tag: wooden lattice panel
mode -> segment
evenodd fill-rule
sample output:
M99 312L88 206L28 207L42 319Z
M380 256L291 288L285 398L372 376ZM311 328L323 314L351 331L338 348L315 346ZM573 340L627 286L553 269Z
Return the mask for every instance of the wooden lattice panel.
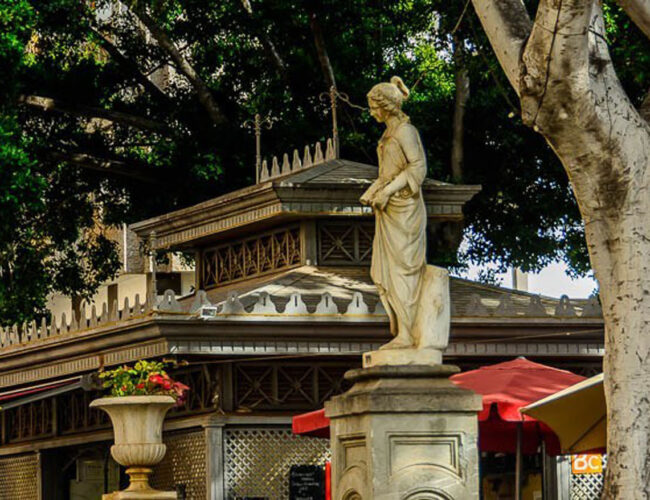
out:
M369 264L371 259L372 243L374 235L374 223L369 221L354 222L329 221L318 223L318 241L319 263L323 265L358 265Z
M53 435L53 406L51 400L41 400L16 407L6 411L5 420L7 428L7 440L10 442L28 440L40 437L47 437Z
M167 491L175 491L177 487L184 491L186 500L205 500L207 495L206 476L206 448L204 432L200 431L166 433L163 439L168 448L163 461L154 468L151 484L155 488Z
M0 458L0 500L38 500L40 496L38 491L39 483L38 479L39 473L39 462L37 454L28 454L24 455L12 456Z
M214 400L216 396L218 400L219 386L219 368L211 367L207 364L197 368L186 369L181 371L174 372L173 377L191 388L186 395L185 402L181 407L171 409L168 415L171 419L177 416L207 412L214 410Z
M226 498L266 498L277 500L289 498L289 472L292 465L324 465L330 458L329 441L325 439L296 436L289 429L249 428L225 429L224 434L224 455L226 490Z
M110 428L110 420L106 412L90 407L90 404L93 400L103 396L103 393L94 391L90 392L77 390L62 394L57 397L58 418L59 432L62 434L68 434L77 432Z
M339 363L290 363L284 364L252 363L235 364L234 377L235 408L240 408L252 410L308 410L321 408L326 400L335 395L342 393L348 388L348 383L344 379L344 373L351 368L351 364Z
M239 240L213 248L204 250L201 262L201 286L206 288L250 278L299 265L301 260L300 230L297 226L266 233L256 237Z

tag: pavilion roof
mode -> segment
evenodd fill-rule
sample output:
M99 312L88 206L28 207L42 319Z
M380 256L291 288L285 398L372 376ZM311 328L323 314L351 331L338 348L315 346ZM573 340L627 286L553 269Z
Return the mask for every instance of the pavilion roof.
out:
M197 311L201 300L206 307L212 307L209 313L216 318L223 316L231 319L235 317L250 318L259 314L270 316L277 314L281 318L296 314L295 306L306 315L323 314L319 306L326 295L330 297L335 307L329 308L330 313L340 316L366 314L369 320L387 321L375 287L370 278L368 267L328 267L302 266L274 276L233 284L202 292L201 298L181 301L182 309ZM602 319L602 313L597 299L569 299L566 295L559 299L452 277L450 281L450 291L452 319L470 318L562 320ZM291 306L292 298L298 297L303 305ZM361 297L363 304L354 306L355 297ZM349 312L351 305L355 312ZM262 309L260 302L266 303Z
M316 155L314 160L306 155L303 163L296 163L293 169L278 166L276 159L274 169L275 175L262 178L258 184L245 187L192 206L132 224L130 228L142 238L147 238L154 230L156 235L156 247L160 249L179 249L197 246L207 238L221 237L232 231L240 231L246 226L252 231L273 224L279 220L329 216L371 215L371 209L360 204L359 197L377 177L377 167L344 159ZM462 206L480 190L480 185L455 185L427 178L422 187L429 217L441 220L458 220L462 218Z

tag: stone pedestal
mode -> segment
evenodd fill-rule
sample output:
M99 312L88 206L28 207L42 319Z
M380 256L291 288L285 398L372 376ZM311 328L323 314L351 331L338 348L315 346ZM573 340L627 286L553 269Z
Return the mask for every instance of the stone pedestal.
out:
M404 348L400 349L380 349L376 351L371 351L363 354L362 361L363 368L386 365L397 366L413 365L424 366L440 366L442 363L442 351L438 349L425 349Z
M168 410L174 406L175 400L171 396L151 395L137 395L139 396L108 397L97 399L91 402L90 406L105 411L110 417L114 431L115 443L111 448L111 453L116 462L126 467L126 473L131 480L127 489L103 495L101 500L174 500L178 498L176 493L156 490L149 486L149 477L153 472L152 467L162 460L166 452L166 446L162 441L163 421Z
M175 492L169 492L154 490L149 488L145 490L124 490L102 495L102 500L177 500L178 496Z
M447 377L459 371L457 367L448 365L413 365L401 366L381 365L348 371L345 377L355 383L347 393L333 398L325 404L326 414L331 420L332 470L332 500L471 500L479 498L478 454L477 444L478 426L476 415L483 405L480 396L454 385Z

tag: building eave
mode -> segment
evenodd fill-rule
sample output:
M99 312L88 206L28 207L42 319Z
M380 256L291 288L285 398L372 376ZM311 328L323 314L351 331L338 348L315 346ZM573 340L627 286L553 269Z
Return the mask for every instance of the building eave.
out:
M72 374L80 374L141 359L171 355L180 356L217 356L235 358L280 355L308 355L357 356L366 351L376 349L390 338L387 321L315 321L304 318L270 322L266 320L242 321L236 319L214 321L183 314L157 314L74 334L62 335L23 345L14 345L0 351L0 388L22 385ZM602 356L602 323L578 318L552 319L516 319L507 324L494 318L461 318L452 320L450 355L506 355L510 352L565 356ZM499 345L519 346L505 349Z

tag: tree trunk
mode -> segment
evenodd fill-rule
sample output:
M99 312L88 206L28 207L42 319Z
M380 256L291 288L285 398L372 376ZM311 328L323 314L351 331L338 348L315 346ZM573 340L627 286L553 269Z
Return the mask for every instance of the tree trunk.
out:
M455 73L454 77L455 85L455 93L454 110L452 130L451 168L452 178L455 182L461 182L463 178L464 146L464 119L466 107L470 94L470 83L468 71L465 64L463 47L456 38L454 46L454 51Z
M606 44L601 4L593 0L540 0L533 26L521 2L514 0L473 0L474 6L501 64L520 97L523 121L542 134L559 157L568 175L582 214L592 267L599 283L605 323L605 390L608 408L608 462L603 499L650 499L650 241L650 183L648 166L650 155L650 127L633 106L618 81ZM637 24L646 18L647 2L626 1L623 5Z
M336 87L336 81L331 63L328 54L324 37L317 15L315 6L309 1L307 3L309 11L310 26L314 38L314 42L323 75L327 85L327 88Z
M648 395L650 384L649 358L650 354L650 277L649 269L650 253L647 224L650 217L647 206L635 214L622 218L616 241L591 243L592 251L608 251L607 245L612 244L613 248L609 252L617 260L608 276L598 275L602 290L601 297L606 325L606 353L604 361L605 387L608 409L608 464L606 474L606 485L602 498L621 499L650 498L650 403Z

